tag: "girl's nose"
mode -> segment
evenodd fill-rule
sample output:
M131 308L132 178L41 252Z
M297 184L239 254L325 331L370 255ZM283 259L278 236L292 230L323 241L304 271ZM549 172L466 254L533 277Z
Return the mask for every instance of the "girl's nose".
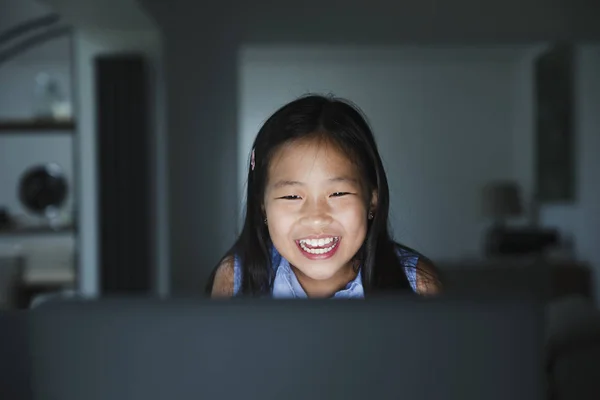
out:
M330 213L327 205L322 203L314 204L308 206L302 219L302 223L306 226L312 229L320 229L329 225L333 220Z

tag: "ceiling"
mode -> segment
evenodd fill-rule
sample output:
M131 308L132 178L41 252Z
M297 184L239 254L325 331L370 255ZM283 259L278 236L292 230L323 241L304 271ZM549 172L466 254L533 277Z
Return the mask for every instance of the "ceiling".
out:
M38 0L38 2L53 9L60 14L69 22L79 28L122 30L150 30L155 29L155 25L153 21L136 0Z
M63 25L70 25L78 29L89 29L143 31L156 29L154 23L139 5L136 0L104 0L100 1L92 0L0 0L0 33L31 19L55 13L59 14ZM22 64L68 62L71 52L69 36L63 36L48 41L34 48L31 48L9 60L4 66L17 66ZM27 36L23 36L16 41L3 44L0 50L4 50L18 43Z
M41 3L33 0L0 0L0 33L5 31L31 19L46 16L52 13L53 9L50 5ZM48 41L34 48L29 49L9 60L3 66L27 64L45 62L51 63L58 62L68 62L70 55L70 44L68 36L63 36ZM0 50L6 50L18 44L29 36L25 36L15 40L3 44Z

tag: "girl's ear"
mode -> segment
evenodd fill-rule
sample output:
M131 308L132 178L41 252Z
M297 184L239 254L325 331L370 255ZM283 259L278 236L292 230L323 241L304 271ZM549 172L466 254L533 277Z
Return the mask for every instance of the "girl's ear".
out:
M376 212L377 208L378 196L378 192L377 190L373 190L369 207L369 212L373 214Z

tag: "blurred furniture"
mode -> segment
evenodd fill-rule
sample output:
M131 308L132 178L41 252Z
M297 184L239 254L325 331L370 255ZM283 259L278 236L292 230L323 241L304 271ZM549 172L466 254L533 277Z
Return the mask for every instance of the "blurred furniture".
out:
M29 367L30 356L28 346L27 311L13 311L9 312L0 310L0 330L1 334L0 347L0 399L5 400L26 400L33 399Z
M446 289L451 292L468 293L503 293L510 292L529 293L537 296L540 300L547 301L570 295L580 295L585 298L593 299L594 295L592 272L586 263L568 260L555 260L507 258L507 259L465 261L458 263L437 263Z
M600 310L596 309L590 301L580 296L567 296L548 303L546 310L546 371L550 396L550 400L597 400L600 396Z
M65 290L73 289L76 281L75 270L75 246L74 241L62 241L56 240L54 241L39 242L26 250L26 258L27 264L24 272L19 291L19 308L29 308L33 299L40 294L59 292Z
M16 302L17 309L29 309L36 298L44 298L48 296L53 296L58 293L68 292L69 293L74 289L75 283L75 272L63 269L49 269L45 270L34 270L26 271L21 282L18 286Z
M536 225L535 217L536 210L532 213L533 221L527 226L508 226L506 221L510 218L519 217L523 215L523 207L519 185L515 182L509 181L493 181L484 186L482 199L484 215L492 220L493 224L487 232L485 244L485 254L489 257L542 254L549 248L560 245L560 239L558 231L551 229L544 229Z
M65 240L53 238L40 241L12 245L2 246L0 253L0 309L28 309L33 298L41 294L58 292L74 289L76 281L74 242L68 238Z
M552 248L556 248L560 246L560 237L558 231L553 229L546 229L531 227L521 227L517 228L501 227L496 227L488 231L486 247L486 254L488 257L509 256L516 256L521 255L526 256L534 254L542 254Z
M548 400L600 400L600 311L594 305L594 290L591 270L587 264L569 260L521 259L474 260L457 263L437 263L447 292L468 295L481 293L488 294L525 293L533 295L546 304L546 342L543 365L548 388Z
M504 226L508 218L520 216L523 212L519 186L516 182L508 181L493 181L485 185L483 191L483 208L485 216L492 218L495 226Z

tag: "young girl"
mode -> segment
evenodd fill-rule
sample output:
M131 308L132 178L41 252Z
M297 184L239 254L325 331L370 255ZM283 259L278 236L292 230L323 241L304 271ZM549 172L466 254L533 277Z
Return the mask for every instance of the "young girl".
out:
M243 229L238 239L210 276L206 291L214 297L228 297L242 295L281 298L358 298L389 291L406 291L432 295L441 289L435 269L428 260L416 252L393 241L388 231L389 194L388 183L373 135L367 123L356 108L342 100L312 95L291 102L274 113L261 128L255 140L248 169L246 215Z

